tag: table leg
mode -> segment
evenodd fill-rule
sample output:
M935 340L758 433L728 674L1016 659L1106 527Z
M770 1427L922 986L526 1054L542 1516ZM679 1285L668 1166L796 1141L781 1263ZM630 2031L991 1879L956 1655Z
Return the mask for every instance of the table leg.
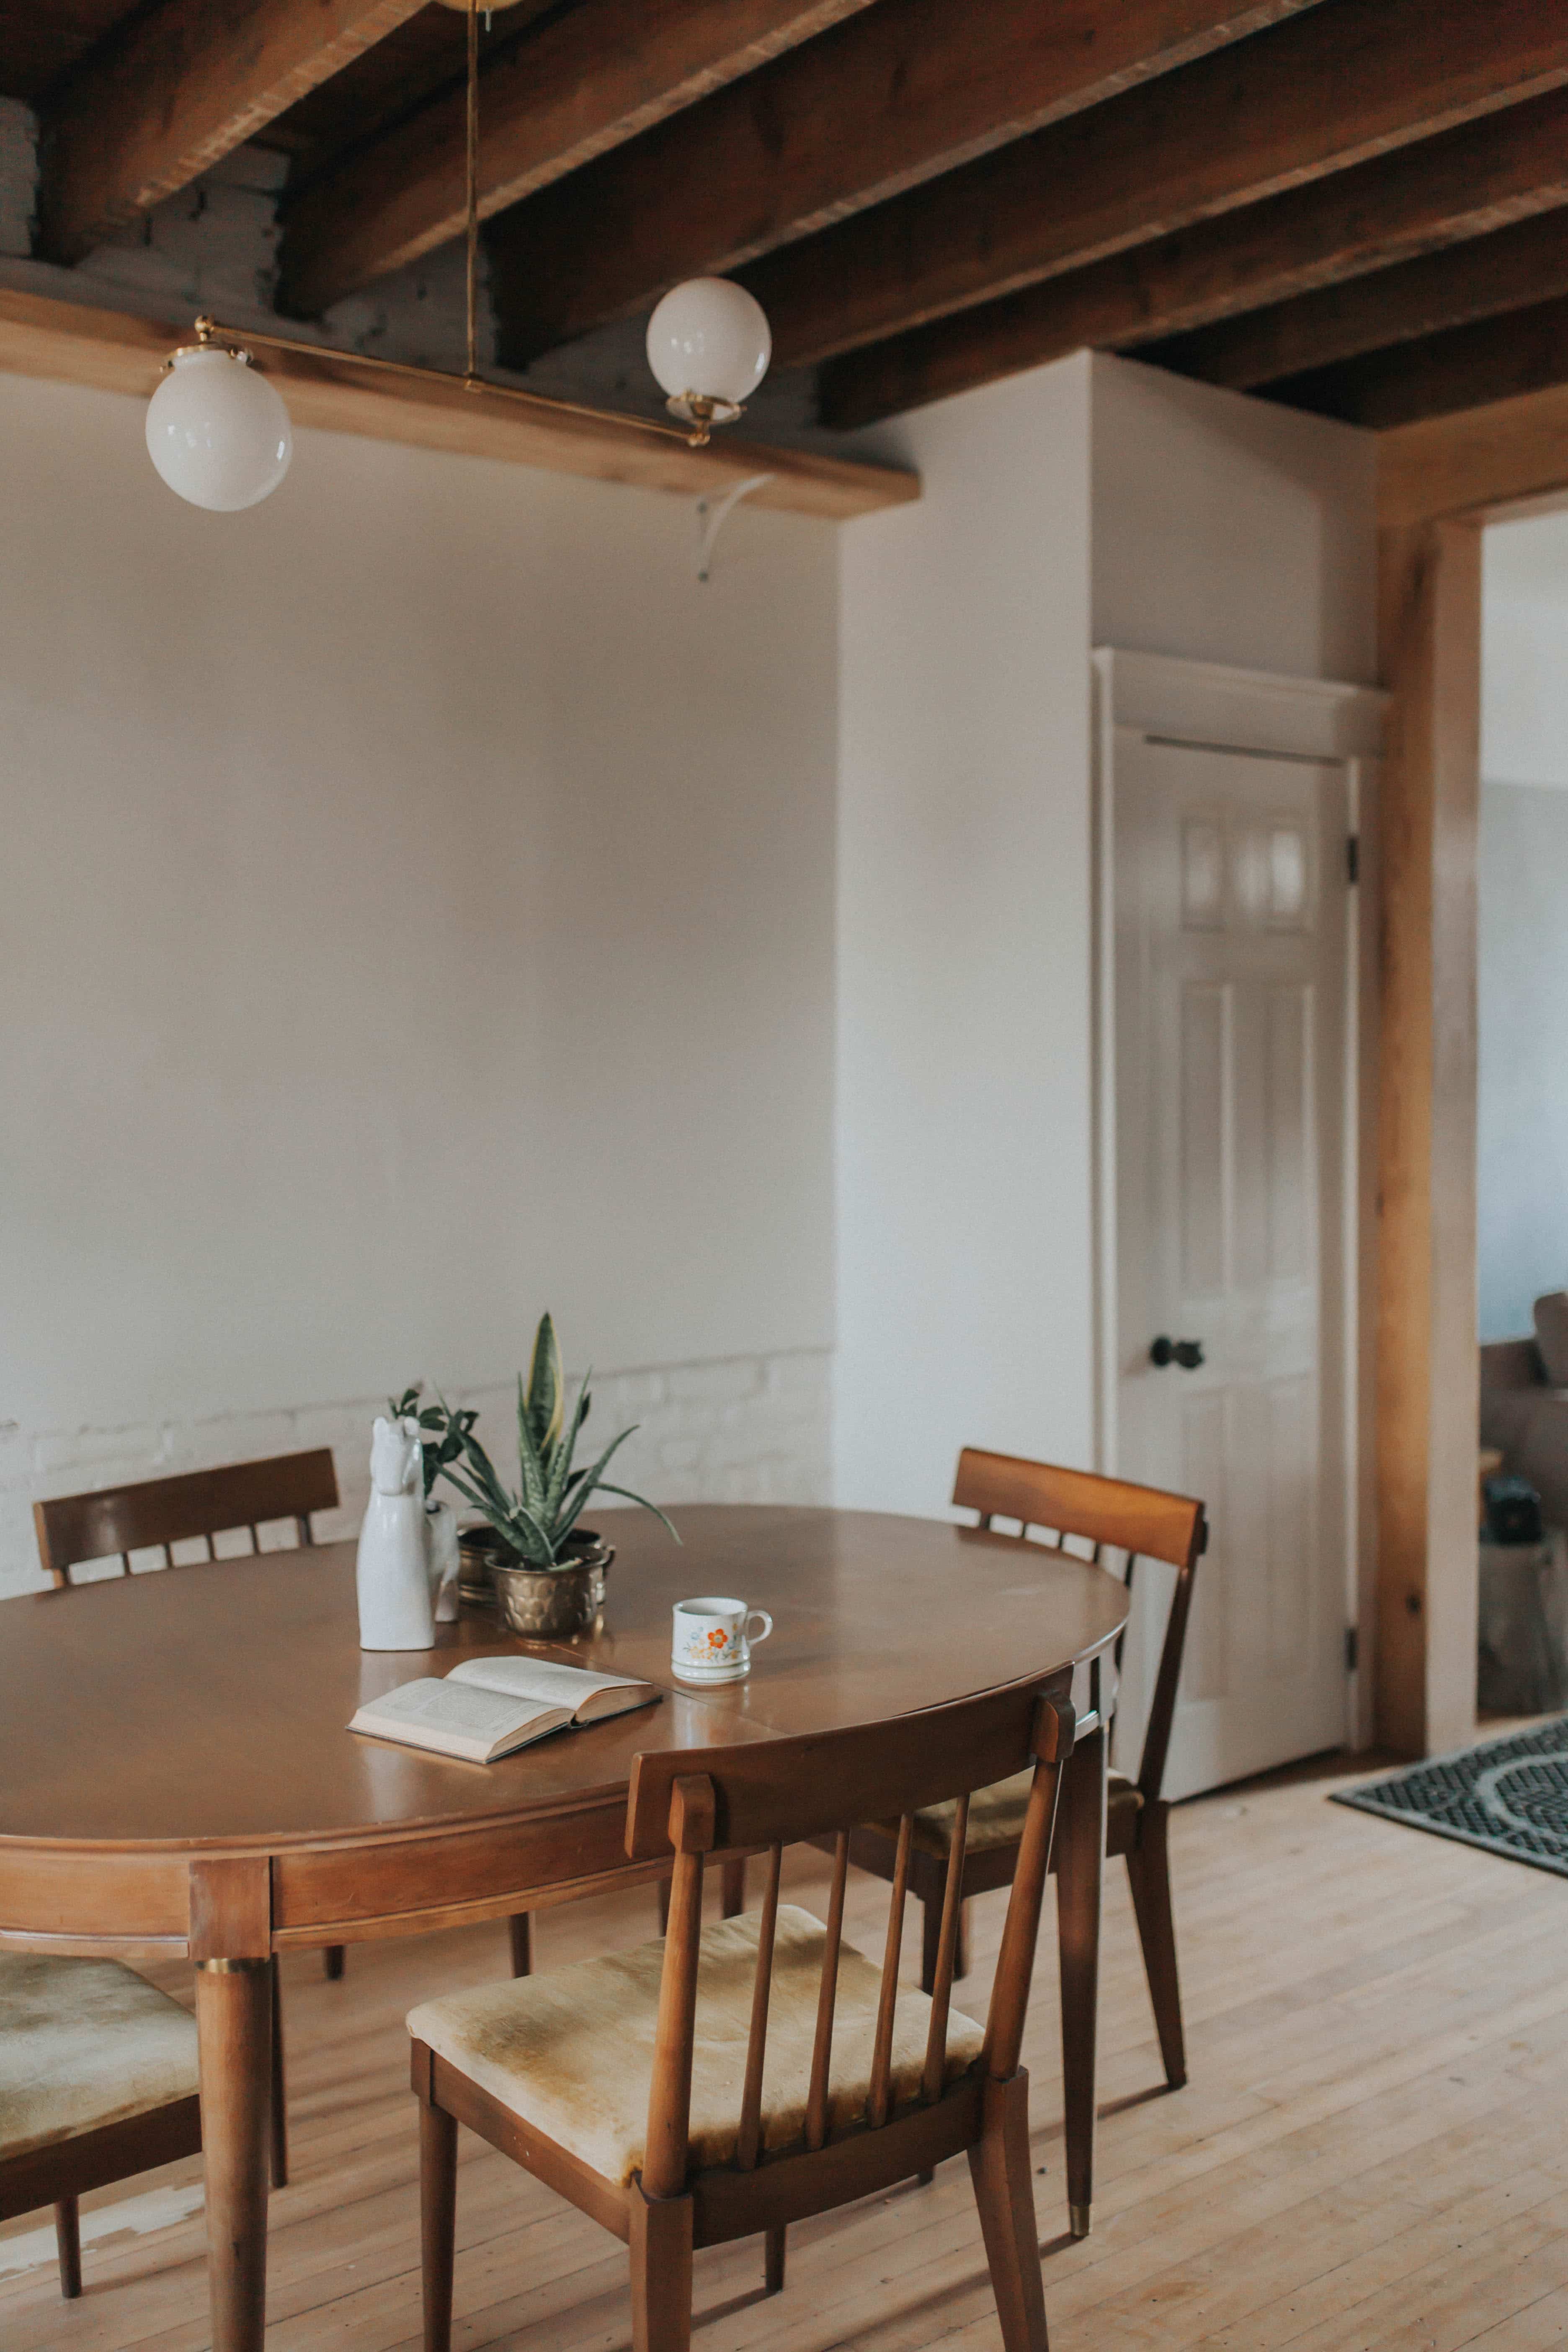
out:
M197 1961L195 1981L213 2352L261 2352L264 2340L271 2023L271 1968L268 1959L216 1959Z
M1068 1766L1057 1835L1058 1907L1063 2046L1066 2158L1070 2230L1075 2239L1088 2236L1090 2225L1095 2134L1098 1974L1106 1817L1109 1737L1102 1724L1078 1740Z

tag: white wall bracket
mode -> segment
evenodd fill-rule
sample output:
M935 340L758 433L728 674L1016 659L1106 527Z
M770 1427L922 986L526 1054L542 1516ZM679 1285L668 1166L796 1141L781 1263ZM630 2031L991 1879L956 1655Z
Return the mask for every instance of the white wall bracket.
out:
M697 580L705 583L710 578L715 545L724 522L734 508L750 494L771 481L774 476L764 472L742 479L715 502L704 496L698 500L696 510L698 525Z

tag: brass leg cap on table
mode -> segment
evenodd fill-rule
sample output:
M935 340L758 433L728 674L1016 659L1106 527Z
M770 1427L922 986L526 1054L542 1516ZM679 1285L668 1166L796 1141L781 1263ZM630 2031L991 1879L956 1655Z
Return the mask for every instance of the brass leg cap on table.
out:
M1074 2240L1083 2240L1090 2233L1091 2213L1090 2204L1069 2204L1069 2223L1070 2234Z

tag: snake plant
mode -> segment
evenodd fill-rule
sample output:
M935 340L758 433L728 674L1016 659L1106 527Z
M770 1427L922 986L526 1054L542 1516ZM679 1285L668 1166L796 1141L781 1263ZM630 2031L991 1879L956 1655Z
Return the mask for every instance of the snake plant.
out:
M456 1458L443 1462L443 1475L482 1515L505 1544L531 1567L547 1570L574 1564L566 1549L584 1507L595 1491L616 1494L653 1513L679 1542L678 1533L663 1512L644 1497L606 1479L604 1473L636 1425L621 1432L590 1465L573 1469L576 1444L591 1408L591 1372L585 1377L570 1416L566 1409L566 1384L560 1349L551 1316L546 1312L538 1326L528 1375L518 1379L519 1491L508 1490L469 1424L461 1433L460 1470Z

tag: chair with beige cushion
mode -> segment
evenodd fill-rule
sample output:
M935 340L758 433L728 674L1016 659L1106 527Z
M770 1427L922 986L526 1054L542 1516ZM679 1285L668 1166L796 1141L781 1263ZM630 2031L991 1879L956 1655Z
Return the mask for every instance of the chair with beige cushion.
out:
M1072 1710L1060 1677L1054 1696L1039 1682L886 1724L725 1748L668 1752L635 1759L626 1833L632 1862L674 1855L669 1927L663 1943L426 2003L409 2015L414 2088L420 2100L426 2352L450 2352L458 2126L464 2123L629 2244L634 2352L689 2352L693 2248L763 2233L769 2291L783 2288L786 2225L916 2176L942 2158L967 2149L1006 2352L1044 2352L1046 2335L1021 2041L1062 1765L1072 1744ZM967 1791L1026 1767L1032 1787L993 1995L984 2027L950 2005L959 1906L949 1903L930 1996L898 1982L915 1814L953 1801L952 1885L961 1883ZM851 1826L891 1813L901 1823L884 1953L879 1967L841 1939ZM762 1910L701 1928L704 1859L746 1848L768 1853ZM778 1897L783 1845L831 1832L835 1856L826 1923Z
M253 1552L260 1550L261 1526L292 1519L300 1546L312 1544L311 1514L338 1507L339 1493L331 1452L324 1448L37 1502L33 1508L40 1562L57 1588L70 1588L74 1567L118 1556L122 1574L130 1574L132 1552L161 1549L165 1567L172 1564L174 1544L205 1543L206 1561L216 1559L215 1536L247 1529ZM272 1962L273 2029L272 2039L271 2171L275 2188L287 2182L287 2137L279 1979ZM343 1975L343 1948L331 1946L322 1955L327 1975L335 1979Z
M1017 1541L1048 1575L1050 1554L1076 1542L1098 1560L1107 1546L1126 1555L1125 1580L1131 1587L1139 1558L1159 1559L1177 1570L1137 1780L1111 1772L1107 1801L1106 1854L1126 1860L1164 2070L1171 2089L1185 2084L1186 2070L1168 1861L1168 1806L1162 1789L1196 1565L1208 1539L1203 1505L1197 1501L1114 1479L966 1448L960 1456L952 1499L956 1507L975 1511L984 1529L999 1517L1018 1523ZM1026 1778L980 1790L971 1802L962 1891L964 1900L1013 1882L1029 1792ZM924 1982L931 1981L940 1922L948 1893L949 1808L923 1810L916 1818L910 1884L924 1906ZM884 1822L858 1831L850 1845L854 1864L885 1878L890 1876L896 1858L897 1829ZM956 1974L966 1973L963 1936ZM1064 2037L1074 2029L1064 2009ZM1029 1537L1033 1527L1051 1540Z
M71 2299L81 2293L78 2200L91 2189L200 2151L196 2029L192 2016L176 2002L119 1962L0 1953L0 2221L54 2204L62 2294Z

